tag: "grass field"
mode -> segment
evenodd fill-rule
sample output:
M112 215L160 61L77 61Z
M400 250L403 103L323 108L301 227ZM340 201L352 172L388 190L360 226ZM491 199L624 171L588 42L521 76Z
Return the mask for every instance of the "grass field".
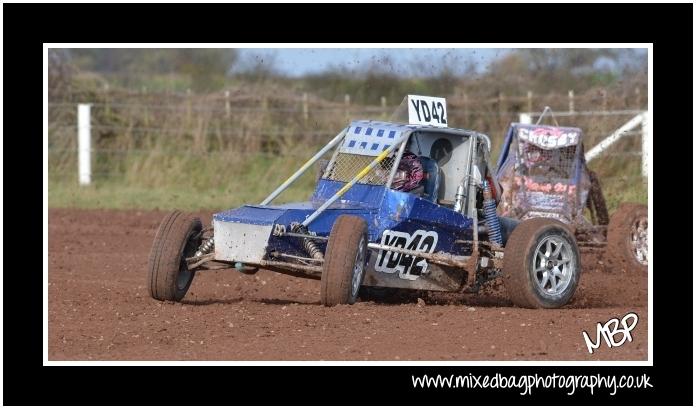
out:
M48 195L49 207L147 209L180 209L184 210L221 209L249 203L257 203L262 200L303 164L305 160L296 156L274 159L264 155L252 155L243 159L239 159L227 166L220 162L200 162L189 170L194 177L183 180L177 176L183 173L163 171L159 176L147 178L150 183L139 183L131 179L136 176L128 174L103 180L98 178L89 186L78 185L76 176L69 179L49 178ZM278 202L304 201L310 196L315 184L316 170L311 168L278 198ZM168 174L176 176L168 179Z
M166 171L159 175L151 176L148 180L159 181L145 184L131 181L132 175L102 180L97 178L91 186L78 186L76 176L69 179L49 178L48 197L49 207L148 209L180 209L184 210L223 209L261 201L304 163L305 159L295 156L274 159L261 155L252 155L229 166L198 164L205 169L190 169L198 176L183 180L176 178L169 179ZM647 186L640 176L613 177L602 180L602 184L610 214L623 202L648 203ZM316 169L309 169L303 176L277 199L277 203L307 200L311 195L315 185ZM307 158L313 153L307 151Z

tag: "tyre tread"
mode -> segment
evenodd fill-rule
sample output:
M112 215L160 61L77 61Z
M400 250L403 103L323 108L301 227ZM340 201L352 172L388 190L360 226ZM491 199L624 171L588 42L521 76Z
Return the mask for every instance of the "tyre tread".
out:
M355 300L351 298L352 272L361 236L366 235L367 225L364 219L358 216L346 215L340 215L332 228L327 247L321 281L321 305L330 306L341 304L352 304Z

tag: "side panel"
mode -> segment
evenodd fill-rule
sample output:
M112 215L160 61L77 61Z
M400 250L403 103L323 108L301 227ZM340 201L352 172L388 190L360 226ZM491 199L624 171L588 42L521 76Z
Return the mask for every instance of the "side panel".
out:
M429 265L425 274L413 280L401 278L398 273L388 273L376 271L374 267L376 262L380 256L380 251L372 250L369 258L370 262L368 266L363 283L364 286L382 287L401 288L419 290L446 291L456 291L460 289L465 281L466 275L464 271L450 267L434 265Z
M471 255L470 245L463 243L456 243L457 240L471 240L472 236L471 226L472 220L447 208L407 193L388 190L379 217L381 234L371 242L412 250L433 253L441 252L459 255ZM369 258L364 285L429 290L455 291L461 288L466 278L465 270L436 265L424 259L390 251L372 250Z

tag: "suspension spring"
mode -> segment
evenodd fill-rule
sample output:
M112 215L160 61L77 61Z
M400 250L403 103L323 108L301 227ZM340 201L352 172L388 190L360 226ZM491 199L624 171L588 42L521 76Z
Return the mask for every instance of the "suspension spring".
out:
M315 259L323 259L323 254L315 242L310 239L304 237L303 242L303 246L305 250L310 256L311 257Z
M490 186L488 181L483 180L483 207L485 218L485 224L488 229L489 240L494 243L502 246L502 238L500 222L497 215L495 199L493 199Z
M324 257L323 253L318 246L314 240L307 238L302 238L302 245L304 249L311 258L316 259L323 259ZM296 233L308 234L308 229L301 224L294 224L291 226L291 230Z
M207 254L213 249L214 245L214 237L211 237L203 243L195 254L195 257L199 257L205 254Z

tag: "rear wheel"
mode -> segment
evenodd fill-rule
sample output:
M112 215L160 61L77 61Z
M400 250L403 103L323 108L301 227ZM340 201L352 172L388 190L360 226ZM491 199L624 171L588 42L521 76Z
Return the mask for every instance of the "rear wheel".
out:
M332 228L328 241L321 280L321 303L326 306L331 306L339 304L353 304L356 300L365 272L367 257L367 224L363 218L355 216L343 215L338 217Z
M593 222L599 225L607 225L609 222L609 216L603 192L598 177L595 172L588 170L589 176L591 183L588 205L591 205L591 210L596 218Z
M612 216L608 227L607 238L608 254L611 262L624 271L634 271L647 274L648 270L648 215L647 206L633 203L623 203Z
M546 218L536 218L522 221L510 235L505 248L503 271L503 282L512 302L518 306L528 308L557 308L566 304L572 297L578 285L581 269L579 253L575 238L566 226L557 220Z
M173 211L165 217L159 227L154 240L148 263L148 286L151 296L156 299L164 301L179 301L184 297L192 282L195 272L188 269L184 259L194 255L201 243L200 233L203 228L200 219L189 214Z

